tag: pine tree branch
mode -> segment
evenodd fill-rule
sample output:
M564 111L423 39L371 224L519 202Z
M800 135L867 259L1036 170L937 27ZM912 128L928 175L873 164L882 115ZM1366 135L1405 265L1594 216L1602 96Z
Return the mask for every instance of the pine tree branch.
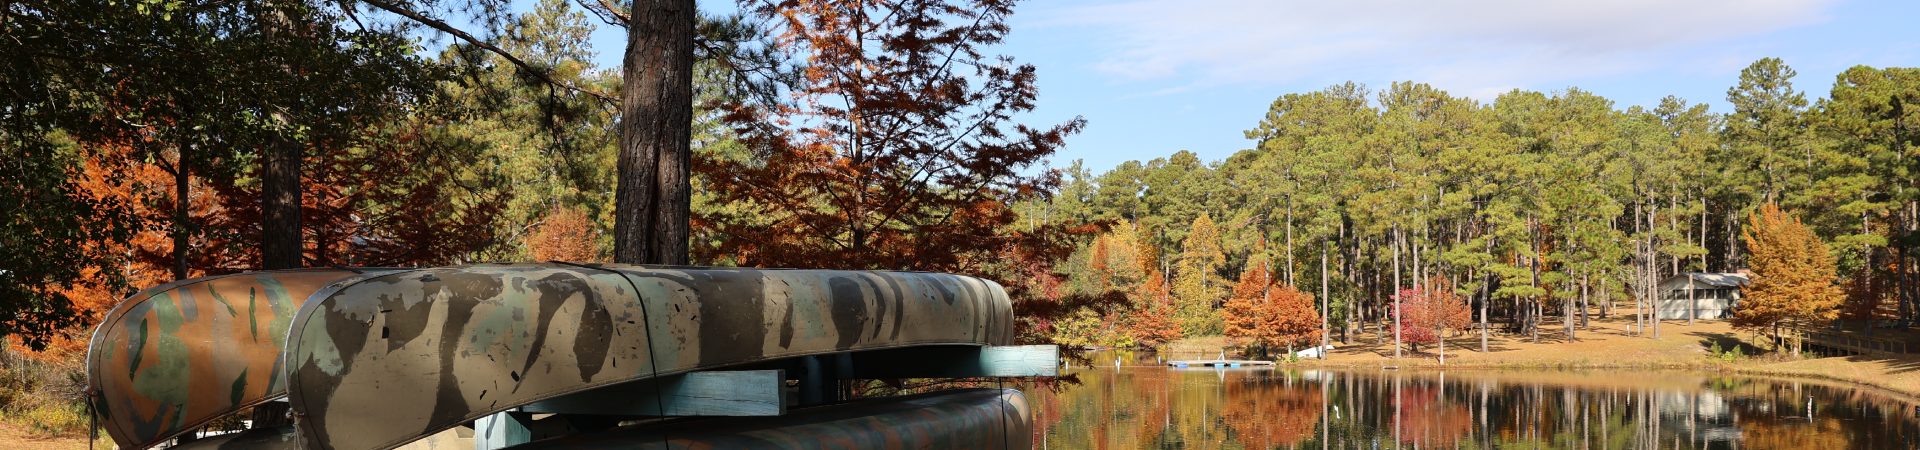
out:
M476 37L445 22L383 0L361 0L366 4L404 17L415 22L449 34L469 44L500 56L519 69L537 78L547 84L574 92L585 94L596 98L616 108L620 106L621 100L614 96L553 79L549 72L537 69L511 53L492 44Z

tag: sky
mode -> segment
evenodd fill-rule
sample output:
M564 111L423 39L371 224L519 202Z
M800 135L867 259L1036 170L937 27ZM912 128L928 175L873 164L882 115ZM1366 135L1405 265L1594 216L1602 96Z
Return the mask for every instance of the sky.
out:
M1254 145L1244 137L1280 94L1312 91L1351 79L1378 90L1396 81L1424 82L1451 93L1486 101L1514 88L1554 93L1574 86L1613 99L1618 107L1655 104L1668 94L1728 112L1725 95L1744 66L1763 57L1780 57L1800 74L1793 82L1812 99L1826 95L1835 75L1851 65L1920 67L1919 0L1039 0L1020 3L1009 21L1013 32L992 51L1038 67L1040 93L1036 110L1021 120L1032 125L1053 125L1080 115L1089 125L1051 160L1056 168L1081 159L1095 174L1128 160L1148 160L1188 149L1210 162ZM593 40L603 66L617 66L624 40L615 30L601 30ZM731 1L701 1L703 10L731 10Z

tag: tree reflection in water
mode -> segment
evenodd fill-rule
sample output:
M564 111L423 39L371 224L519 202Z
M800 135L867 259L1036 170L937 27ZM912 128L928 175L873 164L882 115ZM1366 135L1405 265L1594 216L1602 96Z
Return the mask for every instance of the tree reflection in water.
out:
M1167 369L1148 361L1141 365L1077 369L1082 384L1053 390L1028 389L1036 418L1035 447L1045 449L1485 449L1508 448L1604 449L1920 449L1920 422L1915 405L1867 391L1821 383L1767 380L1676 372L1421 371L1248 369Z

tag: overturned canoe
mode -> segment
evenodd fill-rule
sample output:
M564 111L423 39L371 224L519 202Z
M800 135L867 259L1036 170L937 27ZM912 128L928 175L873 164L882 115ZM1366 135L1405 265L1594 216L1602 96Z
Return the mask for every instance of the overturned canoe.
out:
M668 375L814 355L929 345L1005 345L1012 339L1010 302L999 285L978 278L932 273L539 264L458 266L383 274L331 285L304 304L289 329L287 385L302 445L307 448L390 448L481 417L564 395Z
M304 269L257 272L190 279L146 289L126 299L105 315L91 339L87 361L90 398L105 430L123 448L146 448L225 416L285 394L281 352L285 333L297 310L312 294L333 282L390 271L377 269L366 270Z
M707 418L671 421L610 431L562 437L511 447L518 450L632 449L636 450L697 449L959 449L1004 450L1031 448L1032 433L1031 414L1023 395L1015 389L968 389L899 397L867 399L843 404L800 409L786 416L768 419Z

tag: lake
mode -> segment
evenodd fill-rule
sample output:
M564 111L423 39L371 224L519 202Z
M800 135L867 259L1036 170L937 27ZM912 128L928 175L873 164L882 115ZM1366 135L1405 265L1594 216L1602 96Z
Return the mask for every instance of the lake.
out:
M1266 369L1172 369L1155 365L1152 355L1097 353L1091 359L1108 363L1067 370L1080 379L1080 385L1027 389L1036 424L1035 449L1259 449L1284 448L1376 449L1479 448L1633 449L1920 449L1920 407L1875 391L1826 383L1730 376L1694 372L1604 371L1461 371ZM1115 368L1116 357L1128 364Z

